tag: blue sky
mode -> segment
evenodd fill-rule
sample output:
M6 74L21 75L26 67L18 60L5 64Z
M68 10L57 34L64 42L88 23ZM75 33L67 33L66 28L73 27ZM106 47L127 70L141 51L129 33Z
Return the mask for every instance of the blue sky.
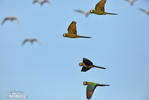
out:
M0 96L1 100L7 100L5 91L10 90L22 90L29 96L28 100L81 100L86 99L86 87L81 84L85 81L110 84L110 87L97 87L91 100L149 100L149 86L149 45L149 35L148 31L149 21L149 16L137 9L141 7L149 10L149 2L146 0L139 0L132 6L123 0L107 0L105 8L107 12L119 13L117 16L105 16L91 15L87 18L80 14L73 11L75 9L81 9L87 11L94 8L95 4L100 0L51 0L51 5L46 4L42 7L37 4L32 6L32 0L0 0L0 11L1 13L0 18L1 22L6 16L14 16L19 18L21 24L6 22L4 26L0 26L0 77ZM91 36L91 39L75 39L63 38L62 34L66 32L69 25L73 20L77 22L77 30L79 35ZM106 70L96 69L95 68L85 73L81 72L81 68L77 65L80 61L81 63L83 56L93 61L95 65L99 65L107 68ZM25 38L35 38L39 39L41 43L40 45L36 44L32 45L28 43L23 47L20 45Z

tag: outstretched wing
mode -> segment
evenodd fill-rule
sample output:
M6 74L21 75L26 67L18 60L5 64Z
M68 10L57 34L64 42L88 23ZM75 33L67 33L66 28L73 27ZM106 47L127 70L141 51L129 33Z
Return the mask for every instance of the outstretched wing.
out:
M68 33L71 34L77 34L76 26L76 22L75 21L71 21L73 22L69 25L68 29Z
M20 23L18 19L19 18L14 17L13 20L14 20L18 23Z
M85 63L85 65L93 65L93 64L89 59L85 58L83 58L83 63Z
M27 42L30 40L26 39L22 42L22 46Z
M83 14L87 13L85 11L77 9L74 10L75 11Z
M32 3L34 4L39 2L39 0L34 0Z
M8 20L10 19L8 17L4 19L1 24L2 25Z
M92 85L88 85L86 91L86 93L87 99L91 99L92 96L96 87L96 84L90 84Z
M81 72L85 72L89 70L90 69L92 68L90 67L82 67Z
M40 43L37 39L32 39L33 43L34 42Z
M95 10L101 12L99 11L104 12L105 11L104 7L106 2L106 0L102 0L98 2L95 7Z
M146 10L142 8L139 8L141 11L146 12Z
M49 5L50 3L50 1L49 0L45 0L45 3L46 1Z

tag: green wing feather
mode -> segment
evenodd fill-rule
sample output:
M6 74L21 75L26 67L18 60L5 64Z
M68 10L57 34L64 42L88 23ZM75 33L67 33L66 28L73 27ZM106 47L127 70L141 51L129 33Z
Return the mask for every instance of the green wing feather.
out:
M96 87L96 84L92 83L89 83L87 87L86 94L88 99L90 99L92 96Z
M106 0L102 0L98 2L95 7L95 10L100 12L104 12L105 11L104 7L106 2Z
M76 22L75 21L71 21L73 22L69 25L68 30L68 34L77 34L76 26Z

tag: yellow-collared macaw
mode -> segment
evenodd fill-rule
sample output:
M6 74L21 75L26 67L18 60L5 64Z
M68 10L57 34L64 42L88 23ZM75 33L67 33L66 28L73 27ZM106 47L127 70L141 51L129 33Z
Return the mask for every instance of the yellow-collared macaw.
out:
M107 69L104 67L102 67L94 65L93 64L89 59L85 58L83 58L83 62L81 62L80 61L79 66L83 66L81 70L83 72L85 72L92 68L96 68Z
M90 14L91 13L99 15L118 15L115 13L111 13L105 12L105 6L106 0L102 0L100 1L96 4L95 9L90 10Z
M92 38L90 37L77 35L76 24L76 22L74 21L72 21L68 28L68 33L65 33L64 32L63 37L74 38Z
M91 99L92 96L96 87L99 86L103 87L104 86L111 86L107 84L102 84L91 82L84 81L83 84L83 85L87 85L86 92L86 97L87 99Z

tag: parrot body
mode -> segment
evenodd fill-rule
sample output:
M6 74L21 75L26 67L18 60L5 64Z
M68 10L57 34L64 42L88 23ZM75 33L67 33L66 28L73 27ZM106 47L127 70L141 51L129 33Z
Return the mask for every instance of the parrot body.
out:
M89 59L85 58L83 58L83 62L81 62L80 61L79 66L83 66L81 71L84 72L85 72L94 67L103 69L107 69L106 68L98 66L93 65L93 64Z
M63 36L63 37L74 38L92 38L90 37L77 35L76 24L76 22L75 21L71 21L73 22L69 25L68 29L68 33L64 33Z
M104 8L106 1L107 0L102 0L100 1L96 4L95 9L91 10L90 9L90 13L93 13L99 15L108 15L106 14L111 15L118 15L115 13L111 13L105 12L105 8Z
M111 86L107 84L102 84L91 82L84 81L83 84L83 85L87 85L86 92L86 97L87 99L91 99L92 96L96 87L99 86Z

